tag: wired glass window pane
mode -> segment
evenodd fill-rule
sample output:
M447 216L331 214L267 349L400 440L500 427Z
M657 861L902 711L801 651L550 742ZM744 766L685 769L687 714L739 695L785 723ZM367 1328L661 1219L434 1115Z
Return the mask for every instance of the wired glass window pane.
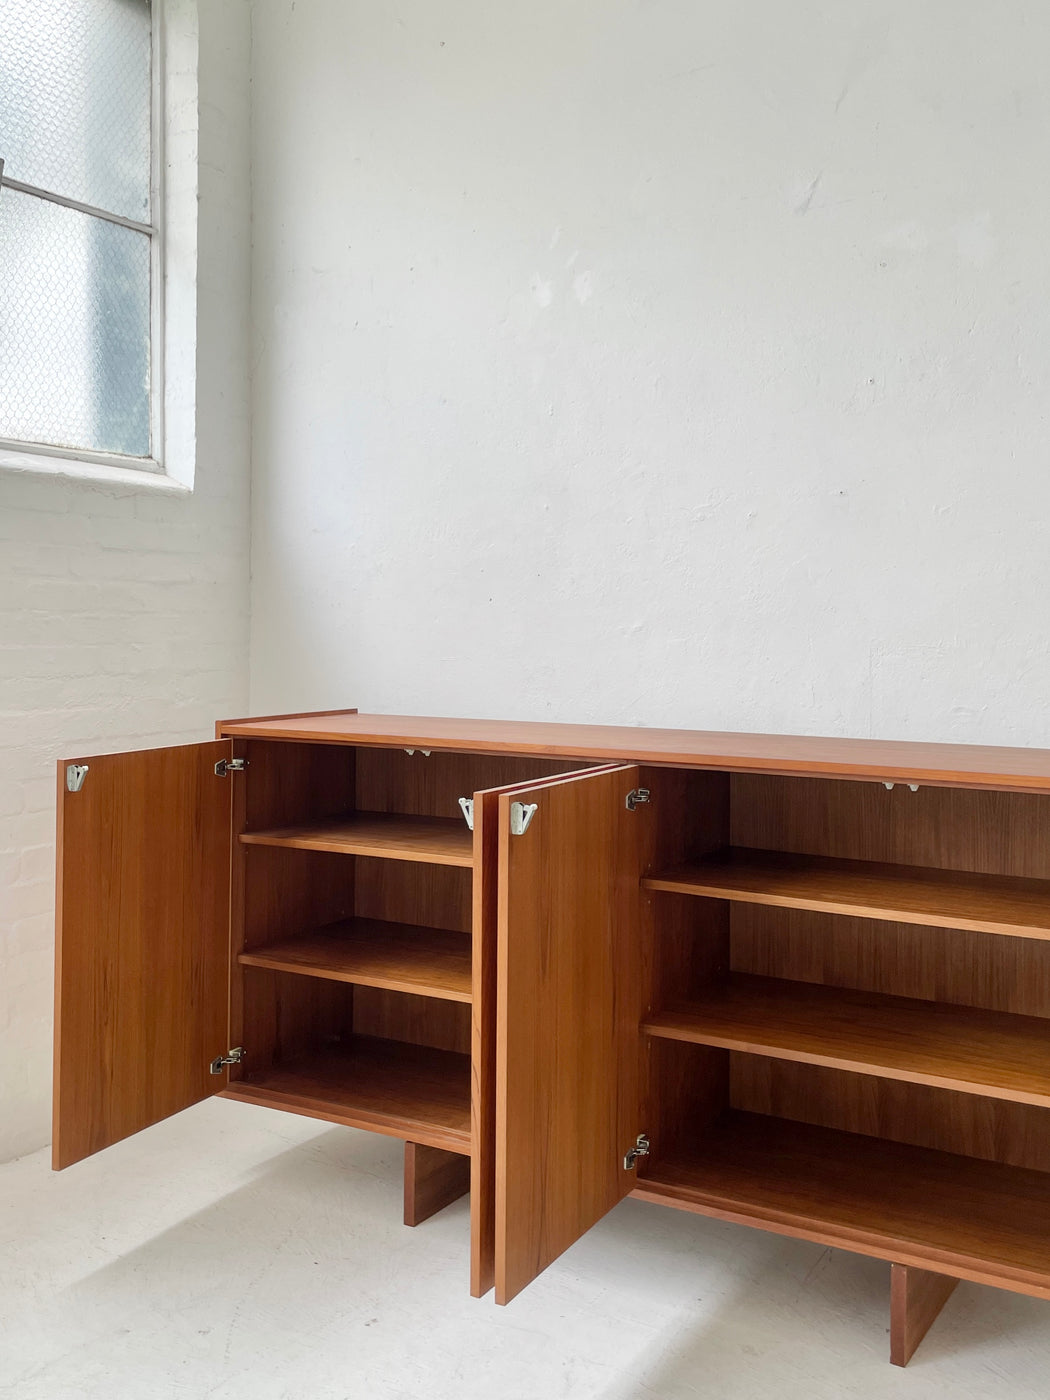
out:
M14 190L0 189L0 438L148 458L150 451L150 236Z
M6 161L5 176L140 222L150 221L151 97L151 12L148 0L0 0L0 157Z
M155 274L155 216L151 208L153 17L150 0L0 0L0 440L41 449L53 447L147 459L151 457L151 346L160 329L151 324L151 279ZM91 208L71 209L68 200Z

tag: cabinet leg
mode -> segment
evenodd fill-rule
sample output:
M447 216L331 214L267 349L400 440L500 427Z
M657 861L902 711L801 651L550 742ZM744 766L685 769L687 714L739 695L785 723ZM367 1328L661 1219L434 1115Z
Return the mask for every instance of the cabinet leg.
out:
M428 1146L406 1141L404 1161L404 1223L408 1226L417 1226L468 1192L470 1181L470 1157Z
M891 1264L890 1329L890 1363L903 1367L907 1365L957 1284L958 1279L910 1266Z

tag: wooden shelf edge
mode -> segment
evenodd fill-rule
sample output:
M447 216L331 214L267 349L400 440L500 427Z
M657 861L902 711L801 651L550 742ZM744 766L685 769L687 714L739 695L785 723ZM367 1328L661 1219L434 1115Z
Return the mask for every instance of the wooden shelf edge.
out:
M1043 1094L1001 1088L959 1078L899 1069L863 1059L849 1060L844 1057L824 1055L818 1053L788 1050L773 1044L733 1037L678 1035L645 1026L646 1033L658 1038L675 1040L796 1063L806 1064L884 1079L971 1094L977 1097L1041 1107L1050 1107L1050 1092Z
M925 1268L961 1279L1050 1300L1050 1269L1043 1275L1025 1269L976 1259L970 1255L910 1241L892 1233L856 1230L799 1213L779 1211L674 1184L661 1183L658 1174L641 1180L630 1194L632 1198L753 1227L793 1238L802 1239L897 1263Z
M371 919L350 919L309 931L301 935L241 952L237 959L241 965L412 994L469 1005L472 1001L471 934ZM428 940L439 945L433 952L434 959L449 955L451 940L461 943L466 965L461 978L452 978L446 969L431 970L431 978L426 977L426 954ZM372 968L354 965L355 956L360 964L363 957L373 964ZM409 967L397 967L406 962L405 949L409 955ZM313 952L315 962L302 956ZM345 957L345 966L338 965L340 956ZM411 966L411 957L417 957L416 967ZM463 981L461 986L451 985L454 980Z
M238 959L239 964L282 972L401 992L469 1005L473 999L470 992L463 993L430 984L394 977L386 977L355 972L341 972L323 968L307 966L299 962L281 960L279 949L275 944L273 955L267 956L260 950L239 954Z
M642 1033L653 1038L700 1045L1039 1107L1050 1107L1050 1074L1034 1071L1050 1037L1050 1020L1018 1014L744 974L732 973L700 999L649 1016L642 1024Z
M742 1202L732 1203L675 1185L662 1185L657 1178L645 1178L630 1193L632 1198L763 1229L775 1233L898 1263L926 1268L958 1278L1050 1300L1050 1279L1024 1270L974 1260L971 1256L919 1245L888 1233L881 1239L873 1233L857 1231L815 1220L811 1217L771 1211Z
M1050 1298L1050 1173L775 1116L731 1109L662 1158L658 1155L647 1162L634 1194L646 1199L945 1274Z
M1031 748L659 729L365 714L336 711L327 716L300 715L222 721L221 732L231 737L254 737L396 748L407 747L458 752L554 757L590 762L644 763L652 766L918 784L1050 794L1050 751Z
M797 855L793 853L732 848L715 856L643 877L641 884L645 890L893 922L1046 940L1050 938L1050 881L875 862ZM1017 906L1027 896L1030 901L1048 900L1046 911L1038 910L1039 918L1022 916ZM970 906L993 905L984 915L975 914ZM885 897L879 897L871 890L881 882L885 885ZM851 879L858 887L849 892ZM938 909L938 896L946 902Z
M443 1149L461 1155L470 1156L472 1151L471 1131L437 1126L431 1123L356 1109L324 1099L277 1090L246 1080L232 1082L218 1096L265 1107L271 1107L330 1122Z
M471 869L475 860L470 832L454 819L403 816L397 814L363 812L301 825L244 832L238 837L240 844L282 847L463 868Z

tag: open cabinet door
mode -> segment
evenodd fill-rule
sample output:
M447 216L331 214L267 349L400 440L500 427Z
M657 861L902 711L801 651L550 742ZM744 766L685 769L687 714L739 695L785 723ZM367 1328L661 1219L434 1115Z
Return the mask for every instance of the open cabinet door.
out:
M581 774L499 796L495 1301L508 1302L635 1187L635 1174L623 1161L644 1128L640 1121L639 1028L642 984L638 930L641 820L627 800L639 781L636 767Z
M563 782L581 773L556 775L473 793L472 813L474 838L472 1024L472 1142L470 1198L471 1220L471 1292L473 1297L483 1297L495 1285L496 1105L497 1101L496 1060L497 953L499 918L499 865L500 797ZM587 775L613 770L621 765L607 764L586 770Z
M62 1169L224 1088L227 1074L210 1074L210 1062L228 1051L231 778L216 775L215 765L232 754L229 740L59 763L56 932L56 1013L53 1166Z

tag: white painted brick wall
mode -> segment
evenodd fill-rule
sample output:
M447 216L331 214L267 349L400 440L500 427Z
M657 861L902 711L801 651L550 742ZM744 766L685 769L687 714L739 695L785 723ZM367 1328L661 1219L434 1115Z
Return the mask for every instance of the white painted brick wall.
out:
M197 458L196 489L188 499L30 474L0 473L0 1160L45 1144L49 1137L53 939L55 759L207 739L217 717L245 712L248 617L248 185L248 19L243 0L201 0Z

